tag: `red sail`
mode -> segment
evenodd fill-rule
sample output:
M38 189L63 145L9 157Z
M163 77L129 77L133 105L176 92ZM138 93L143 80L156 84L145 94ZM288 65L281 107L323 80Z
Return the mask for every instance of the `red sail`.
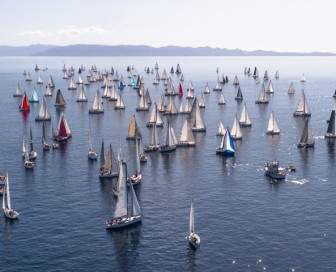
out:
M22 110L27 111L29 110L29 107L26 95L25 94L22 101L21 108Z
M182 87L180 82L179 87L179 92L178 92L181 97L183 94L183 92Z
M68 136L64 122L64 121L63 117L62 117L59 129L58 136L60 137L64 137L64 138Z

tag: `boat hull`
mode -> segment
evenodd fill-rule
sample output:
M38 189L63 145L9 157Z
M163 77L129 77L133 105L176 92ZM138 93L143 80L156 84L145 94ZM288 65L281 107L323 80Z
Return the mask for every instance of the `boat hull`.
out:
M214 88L213 91L222 91L222 88Z
M87 102L87 99L77 99L76 102Z
M50 121L51 119L51 117L48 118L42 117L37 116L35 119L35 121Z
M89 112L89 114L103 114L104 112L104 110L94 110L90 109Z
M9 219L18 219L19 215L20 214L16 211L15 210L6 208L5 210L4 208L4 215Z
M194 128L193 126L192 131L195 132L206 132L206 128Z
M216 154L229 157L235 156L233 155L236 153L228 151L220 149L217 149L216 152Z
M122 106L115 106L114 109L117 110L121 110L125 109L125 106L120 107Z
M197 144L194 142L180 142L176 145L179 147L193 147Z
M148 146L144 148L144 152L154 152L158 150L160 148L157 146Z
M159 152L163 153L168 152L174 151L176 150L176 146L168 146L162 147L160 146Z
M114 224L111 222L107 222L106 230L107 229L118 229L127 227L131 225L133 225L137 223L141 222L141 215L139 215L139 216L127 218L126 219L119 222L114 223Z
M266 101L255 101L255 104L267 104L270 102Z
M309 113L304 113L298 112L294 112L293 115L295 117L309 117L312 115Z

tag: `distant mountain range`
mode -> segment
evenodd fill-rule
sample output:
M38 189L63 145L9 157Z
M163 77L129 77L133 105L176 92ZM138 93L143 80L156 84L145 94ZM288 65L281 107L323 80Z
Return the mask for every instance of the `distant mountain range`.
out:
M141 45L93 45L81 44L64 46L48 45L34 44L36 45L22 46L0 46L0 56L89 56L87 57L94 56L336 56L334 53L320 52L303 53L295 52L280 52L260 50L250 51L246 51L238 49L212 48L213 47L189 47L171 46L159 47L159 48Z

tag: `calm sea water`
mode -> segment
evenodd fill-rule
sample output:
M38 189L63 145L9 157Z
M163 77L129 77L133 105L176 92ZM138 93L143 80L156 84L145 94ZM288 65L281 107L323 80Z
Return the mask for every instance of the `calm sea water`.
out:
M90 58L0 58L0 122L1 126L0 149L0 167L3 172L8 168L13 207L20 212L20 220L12 222L0 215L0 270L9 271L223 271L331 271L336 270L335 157L335 142L323 139L327 126L326 121L335 102L332 97L336 84L336 58L317 57L187 57ZM77 68L82 64L89 68L94 63L101 72L112 67L128 82L126 65L133 65L144 78L153 102L157 102L164 89L162 83L158 86L152 85L154 75L143 73L144 66L154 67L157 60L160 76L164 68L169 72L171 67L180 64L185 78L182 88L186 89L191 79L198 97L208 82L212 90L217 80L216 67L220 74L229 75L230 82L223 89L227 106L218 106L219 92L213 92L205 97L206 107L203 112L208 132L196 135L197 144L195 148L181 149L169 154L149 153L147 165L142 164L143 180L135 189L143 212L142 224L129 229L111 232L105 230L105 221L112 216L116 200L112 193L112 184L117 181L100 181L98 177L99 163L87 160L87 134L90 119L94 149L99 152L102 139L116 151L120 141L130 172L135 171L134 155L135 143L125 141L130 117L134 113L141 129L144 145L149 143L150 129L146 128L150 112L134 112L139 100L136 90L127 87L121 92L126 106L126 111L114 111L113 102L104 102L105 114L98 116L89 116L88 112L100 83L85 87L89 102L85 104L75 103L79 91L67 91L70 81L62 79L63 64ZM74 137L61 149L43 153L41 143L42 124L34 122L40 105L33 105L26 119L18 109L20 100L12 97L17 83L29 94L34 86L41 100L50 73L54 79L56 87L52 98L45 99L53 121L47 125L47 141L51 142L51 124L56 127L60 112L54 106L56 90L60 87L67 103L65 114ZM243 103L238 104L234 99L237 89L232 83L235 75L239 78L243 94L252 122L252 128L243 128L243 140L238 142L235 158L225 158L215 155L220 139L215 136L220 119L227 126L231 127L236 114L239 118ZM310 123L316 140L315 149L301 150L296 148L304 123L304 119L292 117L303 86L312 112ZM274 85L275 92L267 106L255 104L260 88L252 78L243 75L244 66L258 67L260 75L267 69ZM270 184L263 172L264 162L278 159L282 165L294 165L297 169L287 177L285 182L275 185ZM22 136L32 127L38 155L34 171L25 171L21 155ZM189 205L194 199L196 230L202 239L201 247L196 251L190 249L185 239L188 232ZM276 137L265 135L271 110L276 114L282 134ZM171 118L176 135L180 135L185 116ZM27 83L22 73L24 69L31 72L33 82ZM287 96L287 90L292 80L296 90L295 95ZM48 67L47 71L34 72L35 64ZM43 76L44 86L35 85L39 73ZM299 80L304 71L308 81L303 85ZM177 89L179 79L174 73L173 78ZM277 69L280 74L279 80L273 78ZM175 102L178 108L181 100L176 96Z

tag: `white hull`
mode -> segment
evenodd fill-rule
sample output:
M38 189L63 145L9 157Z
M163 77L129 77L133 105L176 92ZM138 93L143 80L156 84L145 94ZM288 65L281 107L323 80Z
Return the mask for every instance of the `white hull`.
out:
M6 208L5 210L4 208L4 215L9 219L18 219L19 215L20 214L16 211L15 210Z
M139 222L141 222L141 215L138 215L140 216L126 218L119 221L111 222L107 222L106 230L107 229L115 229L122 228L135 224Z

